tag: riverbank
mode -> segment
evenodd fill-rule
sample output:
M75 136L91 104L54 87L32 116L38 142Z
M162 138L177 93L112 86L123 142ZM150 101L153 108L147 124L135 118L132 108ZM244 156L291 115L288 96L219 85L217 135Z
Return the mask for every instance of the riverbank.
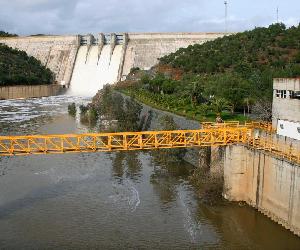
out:
M0 87L0 99L18 99L23 98L25 99L30 98L34 98L52 96L58 95L63 93L64 92L64 88L60 85L54 84L50 84L52 85L29 85L31 86L25 85L20 85L10 86Z
M166 111L192 120L204 122L215 122L216 118L216 114L212 111L208 111L204 115L200 109L194 108L190 105L183 107L182 108L179 104L177 108L176 106L166 105L167 99L175 99L166 95L163 97L156 98L152 93L143 90L129 89L120 89L119 91L126 95L130 96L139 101L152 107L162 111ZM222 111L222 119L225 121L231 121L233 120L242 122L249 121L249 117L245 116L241 114L232 113L228 111Z

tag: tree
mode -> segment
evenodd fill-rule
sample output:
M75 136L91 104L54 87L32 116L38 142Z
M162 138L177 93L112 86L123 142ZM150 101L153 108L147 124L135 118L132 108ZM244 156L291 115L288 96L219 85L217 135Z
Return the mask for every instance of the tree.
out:
M250 110L250 106L254 104L254 100L252 98L248 97L247 97L243 99L244 109L244 116L246 116L246 107L247 109L247 113L249 116Z
M172 94L174 92L175 88L175 83L170 79L166 79L163 83L161 87L162 90L164 94Z
M40 84L49 84L54 82L54 75L49 69L42 65L40 61L39 61L33 57L28 56L24 51L20 51L9 47L3 44L0 44L0 85L7 86L5 85L31 84L29 85Z
M200 114L201 116L206 117L210 108L209 107L207 104L202 104L196 107L196 114Z
M232 106L226 99L222 98L216 98L212 101L211 106L212 104L212 109L213 109L217 116L221 115L224 110L230 110Z
M0 37L15 37L19 35L16 34L11 34L7 32L3 31L0 31Z
M259 100L253 105L252 112L256 117L258 120L267 121L272 121L272 102L269 101L264 99L260 99L262 100Z

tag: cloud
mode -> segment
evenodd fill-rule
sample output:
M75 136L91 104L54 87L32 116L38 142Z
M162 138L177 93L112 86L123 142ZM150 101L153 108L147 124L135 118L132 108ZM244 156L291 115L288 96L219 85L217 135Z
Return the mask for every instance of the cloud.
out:
M300 21L300 18L289 17L289 18L282 20L282 22L283 22L288 26L295 26L299 25Z
M19 34L35 34L39 33L50 34L81 34L103 32L123 32L178 31L203 31L205 32L224 31L224 4L222 0L152 0L150 1L142 0L28 0L0 0L0 29ZM276 9L276 1L268 0L268 8L265 8L266 4L263 0L247 0L242 2L235 0L229 1L229 15L228 26L230 31L240 31L258 26L266 26L274 21L274 9ZM282 19L289 25L295 24L299 23L298 13L300 12L300 7L288 8L290 6L297 6L297 0L286 0L285 7L281 5L282 15Z

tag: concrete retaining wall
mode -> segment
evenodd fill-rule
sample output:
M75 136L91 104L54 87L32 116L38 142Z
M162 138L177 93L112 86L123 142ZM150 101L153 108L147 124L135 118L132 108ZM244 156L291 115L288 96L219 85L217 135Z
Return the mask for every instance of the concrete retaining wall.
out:
M234 201L244 201L248 204L254 207L272 219L291 231L300 236L300 166L277 158L273 156L258 150L253 150L243 146L234 145L226 147L224 162L224 197L229 200Z
M76 57L77 51L79 47L79 36L33 36L31 37L23 37L1 38L0 43L4 43L10 47L18 49L24 51L29 55L34 57L42 62L42 64L48 68L55 74L55 78L58 83L62 83L68 85L70 81Z
M56 85L52 84L54 85L32 85L28 86L26 85L14 86L0 87L0 99L10 99L27 98L36 97L51 96L60 94L63 90L61 86L60 85Z

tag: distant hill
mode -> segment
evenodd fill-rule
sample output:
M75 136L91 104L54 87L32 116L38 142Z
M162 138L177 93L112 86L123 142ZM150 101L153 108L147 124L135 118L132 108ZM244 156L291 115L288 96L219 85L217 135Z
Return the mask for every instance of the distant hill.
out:
M16 34L11 34L7 32L3 31L0 31L0 37L15 37L19 35Z
M26 52L13 49L3 44L0 44L0 86L15 85L26 84L30 85L39 84L49 84L54 81L54 77L52 72L41 64L41 62L33 57L27 55Z
M211 120L215 119L210 114L229 110L233 116L224 119L248 119L247 114L252 113L258 117L262 110L271 110L273 78L282 77L295 77L300 76L300 26L287 28L284 24L274 24L266 28L256 28L252 30L227 36L201 44L192 45L186 48L182 48L175 52L161 58L158 65L151 69L151 73L143 71L138 74L145 75L139 80L124 82L118 85L119 89L125 93L134 97L141 101L156 107L200 120ZM268 120L271 114L267 114L263 119Z
M256 28L253 30L235 34L214 40L201 45L198 44L181 49L160 59L160 64L167 64L173 67L181 69L188 73L200 75L208 77L215 75L226 78L235 76L244 80L248 83L253 97L262 96L266 96L270 97L272 93L272 77L291 77L300 76L300 26L286 29L285 24L274 24L266 28Z

